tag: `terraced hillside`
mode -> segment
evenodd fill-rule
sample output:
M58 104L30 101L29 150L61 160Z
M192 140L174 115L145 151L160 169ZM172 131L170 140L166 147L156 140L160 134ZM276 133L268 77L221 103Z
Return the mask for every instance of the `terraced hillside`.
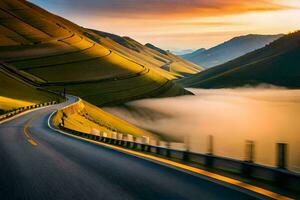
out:
M139 98L162 96L175 96L189 93L181 87L176 85L170 81L176 77L171 73L148 63L138 63L139 59L132 59L135 55L127 56L123 55L125 50L118 51L110 46L92 39L85 34L88 30L60 17L54 15L28 2L19 0L1 0L0 5L0 58L3 69L12 72L21 79L34 86L54 91L61 91L65 88L67 93L79 96L87 101L99 106L100 105L114 104Z
M84 33L86 35L102 44L135 61L144 65L148 66L152 66L153 69L161 73L166 73L162 71L171 72L172 75L178 77L186 76L197 73L203 69L203 68L183 59L182 58L171 53L158 48L153 45L149 44L143 45L131 38L127 37L123 37L116 35L104 32L94 30L90 30Z
M29 105L42 103L51 101L56 100L59 98L58 96L41 91L30 85L25 83L25 82L17 79L9 73L5 71L0 67L0 87L1 85L0 92L0 115L10 110L17 109L15 108L21 107L30 106Z
M286 35L275 41L265 47L226 63L206 70L190 78L179 80L182 85L190 87L213 88L233 87L247 85L247 84L254 85L265 83L292 88L300 88L300 31L299 31Z

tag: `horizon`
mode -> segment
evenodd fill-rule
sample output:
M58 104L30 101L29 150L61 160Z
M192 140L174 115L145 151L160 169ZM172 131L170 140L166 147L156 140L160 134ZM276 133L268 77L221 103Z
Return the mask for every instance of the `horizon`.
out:
M169 0L162 2L156 0L152 0L151 4L145 1L126 0L121 2L116 0L106 1L100 1L88 0L84 2L77 0L64 0L62 1L54 0L47 2L40 0L28 0L31 2L58 15L62 16L82 26L123 36L128 36L144 44L150 43L167 50L174 51L190 49L210 48L234 37L249 34L261 34L266 35L281 34L285 34L296 31L300 29L300 9L300 3L295 0L255 0L255 2L250 2L231 0L225 3L219 0L208 1L206 0L191 0L187 1L183 4L177 1Z

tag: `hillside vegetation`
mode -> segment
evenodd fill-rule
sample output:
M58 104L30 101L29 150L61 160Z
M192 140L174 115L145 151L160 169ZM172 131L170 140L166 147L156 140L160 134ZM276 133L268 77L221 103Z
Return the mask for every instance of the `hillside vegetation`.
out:
M216 46L206 50L202 48L192 53L187 54L182 56L184 58L192 62L202 66L208 68L219 65L231 60L239 57L245 54L263 47L266 45L283 36L282 34L274 35L259 35L251 34L249 35L241 36L232 38L232 39L225 42Z
M55 95L54 95L41 91L38 90L34 87L25 83L22 81L10 76L10 75L1 70L1 67L0 69L0 87L1 85L0 92L0 114L2 114L10 110L17 109L15 108L28 106L33 104L37 104L51 101L56 100L59 98Z
M186 76L197 73L203 69L203 68L183 59L182 58L148 43L145 46L131 38L127 37L122 37L112 34L99 31L91 30L85 33L95 40L95 39L105 46L106 46L137 62L147 66L152 66L152 70L153 69L161 73L166 74L165 71L170 72L171 76L169 75L170 78Z
M161 67L161 63L166 62L170 60L158 61L162 58L150 58L159 53L151 50L139 55L133 54L127 48L108 38L105 43L105 37L101 37L87 29L81 27L67 20L52 14L26 1L16 0L1 0L0 5L0 59L3 69L11 73L32 86L49 90L60 92L65 88L67 93L79 96L87 101L99 106L110 104L115 104L140 98L164 96L173 96L186 94L190 94L181 87L173 83L172 80L183 75L176 72L169 72L172 70L166 70ZM190 73L195 73L199 71L196 67L186 70ZM7 97L5 93L1 91L0 95ZM11 90L10 85L4 90ZM181 64L175 68L180 69ZM147 60L143 62L139 61Z
M96 135L105 135L108 137L117 137L119 133L123 133L123 137L129 135L137 137L150 137L153 139L157 138L157 136L149 132L142 129L136 127L121 119L114 116L91 104L82 100L77 103L71 106L61 110L54 116L53 123L57 126L63 122L65 128L78 131L84 133Z
M265 83L292 88L300 88L300 82L300 31L298 31L284 36L261 49L252 52L222 65L217 66L204 71L190 78L184 79L179 82L183 85L189 87L213 88L234 87L248 85L257 85L261 83Z

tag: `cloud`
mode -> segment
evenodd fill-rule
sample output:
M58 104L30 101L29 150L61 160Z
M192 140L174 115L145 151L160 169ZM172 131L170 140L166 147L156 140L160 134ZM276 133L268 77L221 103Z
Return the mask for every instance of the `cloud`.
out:
M269 11L291 9L292 7L290 6L278 4L273 0L254 0L250 1L230 0L183 0L140 0L102 0L98 1L94 0L54 0L46 2L41 0L31 0L32 2L44 5L50 5L60 7L60 10L69 10L69 12L78 12L82 14L99 16L124 17L142 17L144 18L156 16L169 17L188 17L192 15L196 17L205 16L226 15L253 12L264 12Z
M260 34L274 34L280 32L286 32L299 29L299 5L299 0L253 0L249 1L243 0L83 0L28 0L52 12L68 19L82 26L96 29L121 35L129 36L143 43L151 42L165 49L184 48L207 48L241 34L253 33Z
M208 26L230 26L243 25L243 23L234 22L230 22L216 21L198 21L194 22L188 22L176 23L177 25L190 26L203 26L207 27Z
M300 90L288 90L281 88L274 88L274 86L262 86L258 88L219 89L213 90L192 89L196 96L187 96L158 99L148 99L128 103L131 109L129 110L124 107L110 108L106 108L106 110L140 127L166 136L172 141L187 141L191 151L194 152L207 153L209 135L213 135L214 145L214 151L215 155L237 159L244 160L245 144L247 140L255 141L255 162L266 165L275 166L276 160L276 151L275 144L279 142L287 143L289 147L289 158L288 165L290 169L300 172L300 150L299 146L300 140L299 134L300 130L299 118L300 108ZM158 114L160 118L155 118ZM151 110L152 112L144 112Z

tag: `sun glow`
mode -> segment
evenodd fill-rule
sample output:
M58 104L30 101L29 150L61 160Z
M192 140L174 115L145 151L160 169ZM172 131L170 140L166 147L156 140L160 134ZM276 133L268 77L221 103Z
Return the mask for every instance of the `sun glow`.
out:
M120 1L116 0L99 2L90 0L85 1L83 7L81 1L77 0L68 3L68 1L61 2L56 0L49 2L38 0L30 0L54 12L70 19L86 27L92 28L121 35L125 35L134 38L143 43L150 42L166 49L179 49L183 46L190 48L210 47L232 37L251 33L256 34L271 34L286 33L300 29L300 2L297 0L256 0L252 1L238 0L230 0L226 1L216 0L201 0L180 2L171 0L163 1L155 1L151 2L143 0L133 3L133 1Z

